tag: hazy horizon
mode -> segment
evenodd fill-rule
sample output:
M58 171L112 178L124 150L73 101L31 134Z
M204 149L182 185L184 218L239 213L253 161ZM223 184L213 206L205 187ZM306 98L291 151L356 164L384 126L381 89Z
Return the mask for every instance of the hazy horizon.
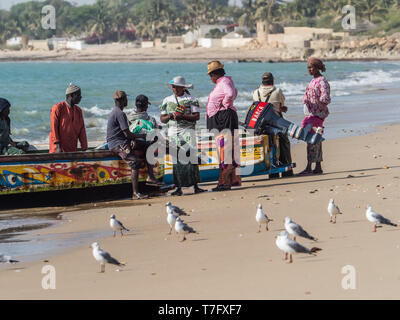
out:
M8 10L14 5L20 3L32 1L30 0L0 0L0 9L3 9ZM75 5L79 5L92 4L96 2L96 0L65 0ZM235 5L240 5L242 0L228 0L231 5L237 4ZM34 0L33 1L40 2L45 1L43 0Z

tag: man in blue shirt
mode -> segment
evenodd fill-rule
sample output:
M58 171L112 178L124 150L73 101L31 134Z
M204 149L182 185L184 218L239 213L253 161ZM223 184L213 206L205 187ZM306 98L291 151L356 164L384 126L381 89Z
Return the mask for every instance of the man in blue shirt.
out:
M138 182L139 170L143 165L143 160L139 159L135 151L141 151L145 154L150 143L139 139L146 139L146 134L134 134L130 132L127 117L123 110L128 104L126 93L123 91L115 91L114 96L115 106L110 114L108 118L107 131L107 141L109 149L116 154L122 159L128 163L132 170L132 182L133 194L132 199L144 199L146 196L138 192ZM158 185L163 184L156 180L153 171L153 166L147 163L149 179L148 182Z

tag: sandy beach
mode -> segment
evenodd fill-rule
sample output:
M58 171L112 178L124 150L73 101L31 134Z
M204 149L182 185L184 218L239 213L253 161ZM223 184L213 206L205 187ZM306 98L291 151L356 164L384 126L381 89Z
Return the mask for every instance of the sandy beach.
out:
M257 299L398 299L400 251L399 228L385 226L373 234L373 225L365 219L365 208L369 203L377 211L395 223L399 223L400 154L398 150L400 126L379 127L377 132L368 135L324 141L324 175L273 180L267 180L263 177L245 179L243 186L229 192L192 195L188 188L184 197L167 197L135 202L130 206L119 206L80 211L64 214L62 223L56 227L43 230L39 234L63 234L73 232L108 231L108 217L113 213L132 230L127 236L113 238L111 229L108 237L98 240L102 248L127 265L124 269L108 265L104 274L99 273L100 267L91 254L90 243L49 258L47 262L40 261L8 266L0 272L0 287L8 289L0 291L0 299ZM283 220L288 215L318 239L317 243L303 239L297 240L308 247L316 246L323 249L317 256L295 255L293 265L283 261L283 253L275 246L275 237L284 227ZM200 233L188 236L188 241L181 243L176 235L167 235L169 228L166 222L165 205L167 200L186 209L191 215L184 220ZM258 203L262 203L265 211L274 220L270 225L270 231L257 232L255 216ZM56 268L56 290L42 290L42 268L47 264ZM342 289L342 267L353 266L356 272L356 290ZM334 198L344 214L339 217L336 225L330 223L327 208L329 198ZM305 144L297 144L292 150L298 173L305 165ZM201 186L211 189L212 183Z

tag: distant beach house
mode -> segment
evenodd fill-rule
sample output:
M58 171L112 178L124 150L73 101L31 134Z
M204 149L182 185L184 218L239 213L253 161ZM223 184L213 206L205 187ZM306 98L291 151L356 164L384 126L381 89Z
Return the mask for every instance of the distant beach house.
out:
M6 41L6 45L9 46L18 46L22 45L22 37L14 37L12 38L11 38L7 40Z
M202 24L196 29L192 31L187 32L183 37L183 40L185 45L191 45L197 41L198 43L200 38L206 38L206 35L212 30L218 29L221 33L227 33L227 26L225 25L216 25Z

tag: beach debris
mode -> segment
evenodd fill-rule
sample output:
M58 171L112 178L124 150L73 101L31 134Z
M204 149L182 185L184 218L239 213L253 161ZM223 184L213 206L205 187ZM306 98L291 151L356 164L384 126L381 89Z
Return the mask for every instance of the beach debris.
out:
M258 199L262 198L266 198L270 196L267 195L261 195L257 197Z
M287 260L289 254L290 258L289 263L293 263L293 259L292 256L293 254L304 253L312 255L315 255L315 253L322 250L322 249L314 247L314 248L309 249L302 245L296 241L289 238L289 235L287 231L281 231L281 233L277 236L276 241L276 243L277 247L285 253L284 260Z
M268 223L274 220L268 218L268 216L264 213L262 208L262 204L259 204L257 210L255 218L259 226L258 233L262 232L261 231L261 225L264 224L266 225L266 231L269 231L268 227Z
M96 261L100 262L101 269L100 273L104 273L105 271L105 264L108 263L114 265L121 266L125 266L125 263L120 262L114 258L107 252L101 249L98 243L94 242L91 246L92 250L92 253Z
M373 158L376 159L379 157L377 155L373 155Z
M158 274L154 272L150 274L153 276L156 276Z
M116 232L120 231L121 237L123 236L123 232L122 231L124 230L129 232L130 230L125 227L118 219L117 221L115 214L113 214L110 216L110 220L109 222L111 227L113 231L113 237L117 236L116 235Z
M305 238L310 240L317 241L317 239L316 238L312 236L307 232L298 224L293 221L290 217L286 217L285 220L285 227L286 231L294 237L294 239L295 241L297 236Z
M317 190L319 189L317 189L309 191L309 193L313 194L319 191Z
M377 213L374 211L373 210L372 206L368 205L366 212L366 217L370 222L374 223L374 231L372 232L376 232L377 226L377 224L391 225L392 226L397 227L397 224L392 223L390 220Z
M390 167L386 165L385 166L384 164L383 169L387 169L385 170L390 169Z
M331 198L329 202L327 210L330 215L330 222L334 224L336 224L336 215L338 214L342 214L342 213L339 208L334 202L334 199Z
M43 263L49 263L49 260L45 259L47 260L43 260Z
M175 227L175 231L179 234L183 234L183 239L180 241L182 242L186 240L186 234L192 233L196 233L197 234L198 232L194 230L194 229L183 222L180 217L178 217L176 218Z
M354 176L352 175L348 175L347 178L354 178Z
M15 264L20 262L20 261L12 259L12 257L4 254L0 254L0 263Z
M309 291L305 292L305 295L311 295L311 293L312 292Z

